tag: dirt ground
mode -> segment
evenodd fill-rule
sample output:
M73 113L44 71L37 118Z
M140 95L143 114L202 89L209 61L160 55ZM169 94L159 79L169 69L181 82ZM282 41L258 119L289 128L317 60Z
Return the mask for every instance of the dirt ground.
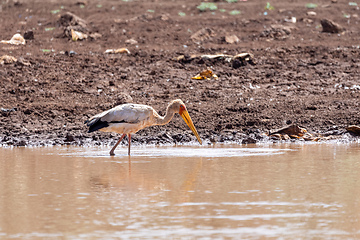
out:
M313 136L336 137L343 139L357 139L346 131L347 126L360 124L359 112L360 82L360 49L359 7L354 3L346 1L317 0L313 2L317 6L306 6L309 1L294 0L254 1L215 1L216 10L199 11L200 1L186 0L180 1L158 0L147 1L133 0L99 0L75 1L7 0L0 2L0 40L9 40L14 34L19 33L27 38L25 45L0 44L0 56L9 55L16 58L17 62L0 65L1 102L0 127L0 144L13 146L59 144L113 144L117 139L116 134L102 133L88 133L84 121L95 114L120 104L131 102L151 105L163 116L167 105L171 100L179 98L185 102L199 134L205 143L230 141L241 143L255 142L270 139L265 135L271 130L294 124L307 129ZM180 117L176 116L168 125L151 127L138 132L132 139L135 144L152 144L197 141ZM220 54L236 55L240 53L251 53L253 62L218 58L212 59L204 58L199 55ZM328 19L344 27L337 33L323 32L322 19ZM218 78L196 80L191 78L209 67ZM70 31L71 27L88 35L88 39L72 41ZM126 47L131 53L106 54L106 49L117 49ZM68 11L82 19L69 19L64 17ZM201 57L191 58L192 54Z

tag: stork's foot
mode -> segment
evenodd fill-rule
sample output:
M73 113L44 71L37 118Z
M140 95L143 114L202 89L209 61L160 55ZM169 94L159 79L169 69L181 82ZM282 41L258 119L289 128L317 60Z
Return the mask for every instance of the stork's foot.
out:
M116 154L112 151L110 151L110 156L114 156Z

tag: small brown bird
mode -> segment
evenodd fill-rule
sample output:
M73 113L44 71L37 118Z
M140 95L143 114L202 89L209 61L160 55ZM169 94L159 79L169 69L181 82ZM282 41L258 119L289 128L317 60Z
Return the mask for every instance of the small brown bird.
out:
M182 100L178 99L169 103L164 117L160 116L153 108L147 105L137 104L125 104L117 106L111 109L95 115L85 122L89 128L89 133L98 130L105 132L113 132L122 134L122 136L111 150L109 155L115 155L114 151L123 138L127 135L128 137L128 155L130 155L131 138L131 134L135 133L143 128L155 125L164 125L170 122L175 113L179 113L196 137L200 144L202 144L200 137Z

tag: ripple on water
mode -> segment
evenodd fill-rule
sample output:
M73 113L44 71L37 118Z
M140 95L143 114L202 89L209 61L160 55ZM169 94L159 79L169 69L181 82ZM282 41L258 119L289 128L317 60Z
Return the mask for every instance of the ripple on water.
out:
M155 157L203 157L210 158L233 157L263 156L270 155L284 154L286 152L294 150L289 149L278 149L262 147L260 148L220 148L198 147L139 147L132 149L132 157L146 157L150 158ZM65 156L73 156L90 157L94 158L99 157L109 157L109 150L86 148L74 148L70 151L61 152L58 154ZM119 148L116 157L128 157L126 149Z

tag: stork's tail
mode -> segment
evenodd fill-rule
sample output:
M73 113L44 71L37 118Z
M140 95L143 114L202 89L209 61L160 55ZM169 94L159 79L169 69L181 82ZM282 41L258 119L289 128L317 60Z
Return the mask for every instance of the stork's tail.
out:
M90 133L98 130L109 126L108 122L104 121L103 120L102 122L100 117L96 118L92 118L88 120L87 120L83 123L86 124L89 128L88 133Z

